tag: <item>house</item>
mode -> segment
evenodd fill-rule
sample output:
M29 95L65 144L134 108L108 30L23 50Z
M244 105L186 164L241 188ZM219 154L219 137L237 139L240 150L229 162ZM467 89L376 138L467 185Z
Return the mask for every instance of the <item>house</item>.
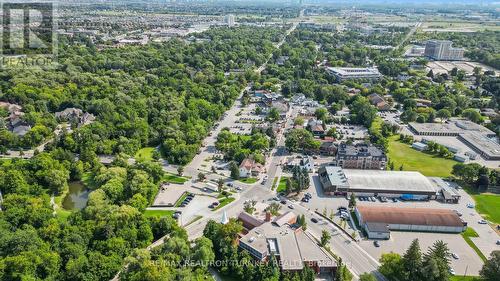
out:
M377 107L378 110L383 111L387 111L391 109L391 105L387 102L386 102L384 98L379 95L375 93L368 95L368 98L371 104Z
M21 137L25 135L31 128L31 127L26 121L22 119L24 112L22 112L22 107L16 104L12 104L7 102L0 102L0 107L7 111L9 115L5 119L7 129L11 131L15 135Z
M62 111L58 112L55 113L56 118L61 121L70 122L76 122L78 125L78 127L92 123L95 119L95 115L85 112L84 113L81 109L75 108L67 108Z
M245 158L241 163L239 167L239 175L241 178L245 178L253 176L257 176L265 170L262 164L258 163L254 160L249 158Z
M324 135L325 131L325 130L323 127L323 122L314 118L310 118L307 125L308 128L313 134L314 135L319 137Z
M334 143L333 141L325 141L321 143L320 148L320 154L324 155L333 156L335 155L337 151L337 147Z

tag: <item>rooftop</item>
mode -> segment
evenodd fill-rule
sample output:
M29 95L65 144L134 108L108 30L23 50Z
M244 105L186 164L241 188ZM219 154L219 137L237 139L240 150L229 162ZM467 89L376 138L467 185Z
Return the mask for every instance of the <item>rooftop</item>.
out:
M357 75L361 74L366 75L380 75L380 73L377 68L357 68L337 67L327 67L328 71L341 75L347 75L345 76L352 75Z
M405 208L373 206L358 206L357 210L361 215L363 222L377 223L398 224L418 225L437 226L441 226L462 227L463 225L462 221L455 211L446 209L411 208Z
M409 124L412 128L418 132L438 132L436 133L444 132L456 134L459 134L473 131L488 135L494 135L495 133L485 127L468 120L458 119L453 119L443 123L422 123L410 122Z
M500 144L484 135L476 133L467 133L459 135L461 138L486 154L490 157L500 157Z

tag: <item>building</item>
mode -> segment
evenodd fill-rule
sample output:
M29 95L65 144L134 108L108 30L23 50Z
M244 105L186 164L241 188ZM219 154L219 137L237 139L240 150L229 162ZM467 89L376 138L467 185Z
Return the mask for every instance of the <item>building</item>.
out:
M322 249L310 234L295 225L296 219L296 215L292 212L287 212L271 220L270 214L266 214L266 221L261 224L259 219L251 220L248 214L238 216L244 225L249 225L248 232L239 239L239 247L247 252L255 259L262 262L266 262L272 254L274 256L283 271L300 271L306 266L310 267L317 273L329 273L333 277L337 265L336 261L329 253ZM255 226L251 225L258 220L258 222Z
M369 100L372 105L376 106L379 111L387 111L391 109L391 105L382 97L379 95L375 93L373 93L368 96L368 98Z
M332 195L344 195L353 193L358 196L383 196L392 198L397 197L409 200L422 200L435 199L438 193L437 187L430 182L429 179L418 172L410 171L363 170L345 169L334 166L326 166L319 168L318 173L319 179L325 194Z
M292 169L297 166L301 169L305 169L306 171L310 173L314 172L314 161L312 157L308 156L300 159L297 159L293 157L288 158L286 165L287 169Z
M233 14L229 14L224 17L224 22L227 26L232 27L235 25L235 16Z
M250 158L245 158L241 163L239 167L239 176L243 178L245 178L253 176L257 176L261 173L265 171L263 165Z
M77 123L79 127L85 125L92 123L95 119L95 115L85 112L84 113L81 109L75 108L67 108L62 111L58 112L55 113L55 116L58 120L68 122L75 122Z
M476 132L484 135L490 138L493 138L497 135L492 131L485 127L468 120L460 119L452 119L443 123L422 123L410 122L408 125L409 129L416 135L429 136L457 136L469 132Z
M319 151L320 149L320 154L330 156L334 156L337 152L337 147L333 141L323 141L320 146Z
M491 139L484 135L477 133L467 133L458 135L458 139L462 141L485 159L490 160L500 160L500 146L496 140L497 139Z
M359 206L355 208L355 213L359 223L367 232L369 238L378 238L386 236L386 230L401 231L435 232L446 233L461 233L467 228L467 223L463 222L455 211L446 209L414 208L407 208L372 206Z
M427 148L428 147L427 144L420 142L415 142L412 144L412 148L413 148L419 151L425 151Z
M446 40L430 40L426 42L425 48L424 55L430 58L437 60L462 60L464 57L464 48L456 48L452 47L453 42Z
M382 75L377 68L357 68L335 67L327 67L326 69L327 73L335 77L337 81L341 81L353 79L363 79L376 80L381 79Z
M334 161L335 165L343 168L354 169L378 169L385 170L387 162L387 157L384 152L380 149L370 144L360 143L353 145L349 145L345 143L341 143L338 148L337 154Z

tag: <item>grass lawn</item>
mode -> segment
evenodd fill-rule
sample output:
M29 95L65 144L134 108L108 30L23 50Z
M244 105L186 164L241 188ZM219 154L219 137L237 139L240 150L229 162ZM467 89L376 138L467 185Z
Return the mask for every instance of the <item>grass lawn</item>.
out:
M153 159L153 153L155 149L154 147L146 147L137 151L137 152L134 157L137 161L152 161Z
M214 211L215 211L227 205L235 200L235 198L233 197L226 197L226 198L219 200L219 205L215 208L211 210Z
M184 192L180 198L178 199L174 205L174 207L180 207L180 206L182 203L187 197L189 193L188 192Z
M166 217L164 216L171 217L174 213L174 211L172 210L145 210L144 213L145 216L148 217Z
M254 178L250 177L251 178L245 178L239 179L240 182L248 184L252 184L258 181L258 178Z
M486 261L487 259L473 242L470 238L471 237L479 237L479 236L476 231L472 228L471 227L467 227L466 231L461 234L464 239L469 246L474 250L483 261Z
M408 171L417 171L426 176L443 177L450 177L453 165L459 163L450 159L446 159L418 151L412 148L407 144L398 141L398 135L388 138L389 142L388 155L390 161L394 163L394 169L398 170L401 165L403 165L403 170Z
M272 190L275 190L277 186L277 184L276 186L277 180L279 178L275 177L272 184Z
M450 281L481 281L482 279L478 278L480 277L472 276L452 276L451 278L450 276Z
M277 192L285 192L286 190L286 182L288 178L289 177L281 177L281 178L278 185L277 190Z
M186 182L189 178L181 176L176 175L171 173L165 173L165 174L162 180L165 182L167 182L177 184L182 184Z
M473 199L474 197L476 210L488 220L495 223L500 224L500 196L492 194L472 194Z

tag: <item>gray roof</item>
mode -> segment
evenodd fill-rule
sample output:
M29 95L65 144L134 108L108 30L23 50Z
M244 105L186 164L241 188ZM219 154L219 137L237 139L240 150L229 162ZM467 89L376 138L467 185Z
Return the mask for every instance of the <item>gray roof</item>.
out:
M370 222L366 222L365 224L368 231L370 232L389 233L390 231L388 226L387 223Z
M349 156L354 156L365 157L369 156L376 157L385 157L385 153L380 149L370 144L359 143L354 145L349 145L345 143L341 143L339 146L338 151L337 153L338 157Z

